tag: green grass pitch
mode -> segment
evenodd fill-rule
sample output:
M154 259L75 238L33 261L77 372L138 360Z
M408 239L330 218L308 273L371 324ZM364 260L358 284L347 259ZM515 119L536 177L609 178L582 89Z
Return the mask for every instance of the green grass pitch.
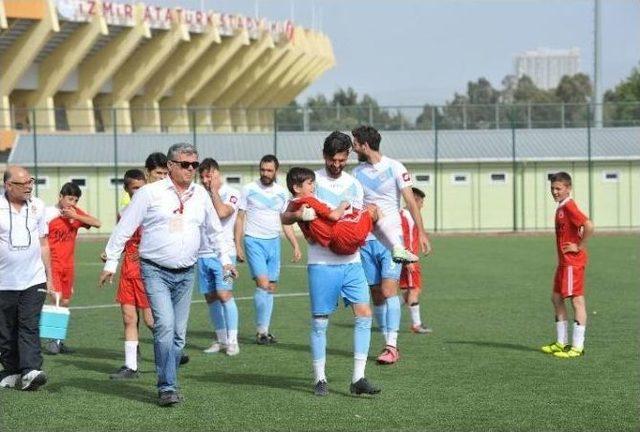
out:
M340 309L329 322L327 367L330 395L323 399L312 395L313 380L308 343L309 317L305 267L288 263L289 251L286 247L279 293L289 295L276 299L272 329L281 342L273 347L255 346L252 301L253 285L243 264L235 293L240 311L241 354L233 358L202 353L213 338L206 309L195 289L186 347L192 361L178 372L185 403L170 409L157 407L151 333L142 328L142 379L125 382L111 382L107 376L123 364L122 326L118 307L72 309L68 344L78 350L74 355L45 356L44 368L51 381L38 392L0 391L0 431L53 431L268 430L317 431L426 430L443 431L638 430L640 401L639 343L640 313L640 238L637 234L596 236L590 243L590 263L587 273L587 305L589 313L585 357L563 361L540 353L538 347L555 339L550 293L555 261L553 236L522 236L434 237L435 255L423 260L423 272L427 287L422 303L423 314L434 332L430 337L408 333L408 314L404 308L400 338L401 362L392 366L378 366L373 360L383 344L381 336L374 332L366 376L384 389L378 397L353 397L347 392L352 370L352 318L350 310ZM82 242L78 245L75 307L113 304L115 286L100 290L96 286L101 267L97 260L104 242Z

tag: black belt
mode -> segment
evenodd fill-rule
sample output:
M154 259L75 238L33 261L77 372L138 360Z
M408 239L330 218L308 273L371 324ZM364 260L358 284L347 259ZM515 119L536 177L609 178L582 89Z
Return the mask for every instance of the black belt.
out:
M183 273L188 271L192 269L193 265L191 266L179 268L168 268L160 265L150 260L144 258L140 258L141 262L154 267L158 269L172 273Z

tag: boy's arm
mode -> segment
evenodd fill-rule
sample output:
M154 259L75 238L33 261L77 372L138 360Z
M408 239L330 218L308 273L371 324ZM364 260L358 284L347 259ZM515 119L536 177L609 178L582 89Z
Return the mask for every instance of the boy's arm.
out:
M215 189L210 189L208 191L213 204L215 210L218 215L219 219L222 220L227 218L233 214L235 210L234 207L228 204L224 203L219 194Z
M572 252L576 253L582 250L587 250L587 241L592 235L595 229L594 225L590 219L586 219L582 226L583 231L581 239L578 244L568 242L563 244L561 247L563 253Z
M101 228L101 221L87 213L73 207L68 208L64 209L61 212L64 217L68 217L77 220L82 223L85 227L90 228L90 227Z
M343 216L345 212L350 206L349 202L343 201L342 201L337 208L329 212L327 216L326 217L332 221L336 221L343 217Z
M240 209L238 212L234 227L234 239L236 247L236 256L238 262L244 262L245 258L243 244L244 235L245 215L245 210Z
M422 219L420 211L413 195L412 188L410 187L406 187L402 189L402 195L407 205L407 208L411 215L415 223L418 228L419 236L419 244L422 252L426 254L430 252L430 243L427 235L424 229L424 225Z
M293 210L296 206L295 202L290 201L285 211L280 214L281 223L285 226L291 225L297 222L302 221L302 215L305 207L308 207L308 205L304 204L300 206L297 210Z

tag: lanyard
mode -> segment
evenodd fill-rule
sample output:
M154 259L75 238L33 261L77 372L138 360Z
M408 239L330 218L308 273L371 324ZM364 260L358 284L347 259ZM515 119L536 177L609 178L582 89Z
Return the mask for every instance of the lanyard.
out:
M176 189L174 189L179 201L179 207L172 212L175 214L180 214L182 215L184 211L184 203L189 199L190 199L194 192L190 191L185 191L185 193L181 195Z
M29 210L29 203L25 201L24 205L26 206L25 224L25 228L27 232L28 237L28 241L26 245L15 245L13 242L13 226L12 207L11 203L8 198L7 194L5 192L5 197L7 201L8 205L9 219L9 250L14 251L19 251L29 249L31 245L31 233L28 226Z

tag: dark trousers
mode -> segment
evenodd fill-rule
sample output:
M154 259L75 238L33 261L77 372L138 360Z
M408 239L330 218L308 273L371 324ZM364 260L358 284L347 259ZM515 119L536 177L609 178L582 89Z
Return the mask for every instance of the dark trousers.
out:
M40 345L39 328L40 315L46 296L46 284L42 283L21 291L0 291L0 361L6 373L26 373L32 370L40 370L43 362Z

